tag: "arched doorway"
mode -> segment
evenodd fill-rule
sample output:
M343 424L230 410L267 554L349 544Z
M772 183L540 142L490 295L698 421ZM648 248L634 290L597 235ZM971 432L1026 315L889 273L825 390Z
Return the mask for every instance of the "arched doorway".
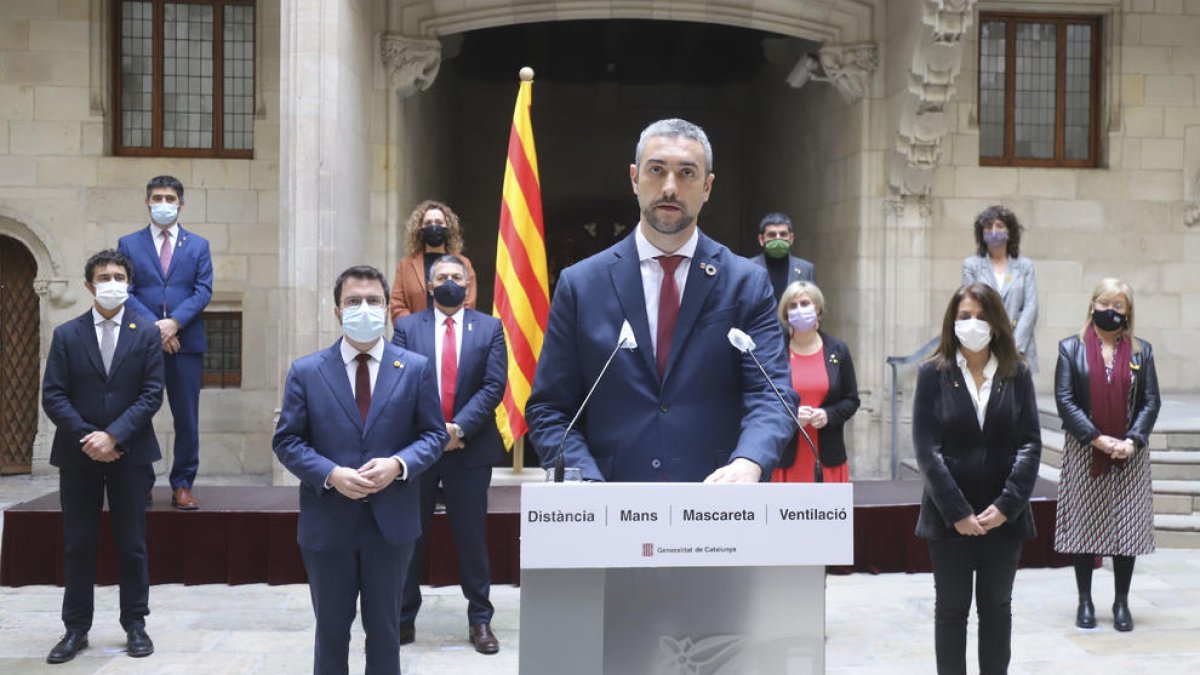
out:
M0 235L0 355L0 474L26 474L31 472L34 440L37 432L39 391L39 298L34 289L34 281L37 274L37 264L31 252L16 239Z

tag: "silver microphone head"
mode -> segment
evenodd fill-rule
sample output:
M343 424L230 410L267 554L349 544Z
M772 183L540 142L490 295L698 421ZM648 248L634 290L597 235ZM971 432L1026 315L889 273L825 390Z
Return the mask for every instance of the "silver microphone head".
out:
M729 342L734 348L743 353L746 353L754 350L756 345L753 339L747 333L735 327L730 329L727 335Z
M631 350L637 348L637 340L628 321L624 320L619 333L618 342L618 347Z

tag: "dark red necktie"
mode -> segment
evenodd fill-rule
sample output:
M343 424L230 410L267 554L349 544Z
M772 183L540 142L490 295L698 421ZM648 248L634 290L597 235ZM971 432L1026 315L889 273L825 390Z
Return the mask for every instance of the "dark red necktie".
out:
M679 264L684 260L684 256L678 255L665 255L656 257L663 270L663 277L660 287L658 309L656 359L660 380L664 376L670 352L672 337L676 322L680 303L680 297L675 278L675 272Z
M445 421L449 422L453 420L457 373L456 343L453 317L446 317L446 329L443 337L441 379L442 401L442 409Z
M368 362L371 358L371 354L361 353L356 356L358 363L355 381L355 400L361 417L364 424L367 419L371 403L371 396L370 375Z

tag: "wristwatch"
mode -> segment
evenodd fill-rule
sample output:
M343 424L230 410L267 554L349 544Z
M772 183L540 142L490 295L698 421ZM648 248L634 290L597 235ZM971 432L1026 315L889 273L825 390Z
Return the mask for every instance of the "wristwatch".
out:
M459 424L451 422L450 426L455 437L459 439L463 439L465 434L462 428Z

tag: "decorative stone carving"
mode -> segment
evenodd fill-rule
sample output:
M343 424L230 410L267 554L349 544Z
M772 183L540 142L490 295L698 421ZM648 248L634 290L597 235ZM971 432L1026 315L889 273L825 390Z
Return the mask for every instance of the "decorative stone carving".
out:
M442 46L439 40L416 38L384 33L380 38L380 52L383 66L386 72L389 87L396 90L403 96L428 89L434 82L439 71L442 54Z
M70 279L62 278L40 278L34 280L33 286L35 292L41 297L48 299L51 305L57 308L66 308L74 304L74 295L71 291L72 285Z
M1184 196L1185 201L1183 215L1184 224L1189 227L1200 225L1200 125L1190 125L1184 128Z
M957 44L965 34L970 25L976 0L926 0L927 4L922 21L932 29L934 43Z
M852 103L865 97L869 91L870 79L879 64L878 47L875 43L860 43L847 45L828 45L820 49L816 55L806 54L801 57L786 78L787 83L793 88L801 88L810 81L826 82L835 86L848 104Z

